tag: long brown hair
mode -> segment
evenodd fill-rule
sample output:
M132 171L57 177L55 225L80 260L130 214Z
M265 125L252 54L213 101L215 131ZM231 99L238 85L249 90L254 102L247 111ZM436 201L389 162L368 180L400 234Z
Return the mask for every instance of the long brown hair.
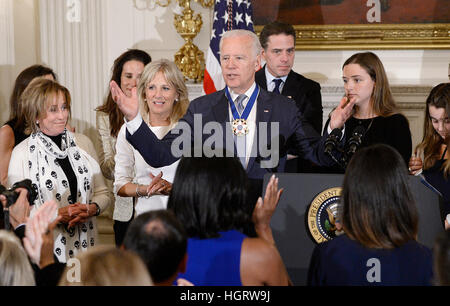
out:
M428 169L433 166L440 157L440 152L442 144L446 141L437 133L433 126L429 111L429 106L433 106L437 108L446 108L447 116L449 115L450 103L450 83L441 83L432 89L426 101L423 136L423 141L416 147L416 151L423 152L424 157L423 166L424 169ZM444 176L447 177L450 173L450 159L447 159L443 165Z
M120 88L121 86L121 77L123 69L124 64L129 61L134 60L142 62L144 66L151 62L151 57L147 52L137 49L130 49L119 56L114 62L112 70L112 74L111 81L114 80ZM123 123L124 116L112 98L111 92L109 89L108 95L106 99L104 104L96 108L96 111L101 111L109 115L110 130L111 136L117 137L119 131Z
M350 161L345 174L341 199L342 203L339 213L341 218L344 231L348 237L369 248L390 249L398 247L411 240L416 240L418 231L418 213L412 193L409 186L408 175L403 159L398 151L387 145L381 144L376 144L357 151ZM379 167L382 161L384 166Z
M364 52L362 53L356 53L346 60L342 68L350 64L358 64L367 72L375 83L372 94L371 102L371 109L376 115L385 117L390 116L398 112L397 107L391 92L388 79L383 65L378 56L371 52Z
M34 65L25 69L17 76L12 93L10 97L10 116L9 120L16 119L15 129L21 130L25 130L25 118L20 111L20 97L27 87L32 80L38 77L42 77L46 75L51 75L56 82L57 78L56 75L51 68L41 65Z

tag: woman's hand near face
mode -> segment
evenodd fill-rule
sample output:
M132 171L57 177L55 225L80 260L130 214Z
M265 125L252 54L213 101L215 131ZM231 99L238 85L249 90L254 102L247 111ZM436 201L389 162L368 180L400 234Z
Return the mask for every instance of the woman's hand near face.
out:
M343 97L340 102L338 106L331 114L331 117L329 125L331 129L332 130L336 128L342 128L347 120L352 116L353 111L353 107L355 104L355 99L350 99L350 101L347 97Z
M110 88L112 97L127 120L129 121L133 119L137 116L139 108L138 102L137 91L136 87L132 88L131 97L127 97L115 81L110 81Z

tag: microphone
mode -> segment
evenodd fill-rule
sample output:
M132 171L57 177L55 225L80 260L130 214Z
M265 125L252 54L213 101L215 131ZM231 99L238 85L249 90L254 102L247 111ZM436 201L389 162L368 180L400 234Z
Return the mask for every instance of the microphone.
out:
M347 155L349 156L355 153L359 146L361 145L362 141L362 137L363 137L365 133L365 129L362 125L358 126L354 129L350 138L348 142L348 146Z
M342 132L341 129L337 128L334 128L328 137L325 142L325 147L324 152L330 155L332 155L332 151L336 148L342 136Z

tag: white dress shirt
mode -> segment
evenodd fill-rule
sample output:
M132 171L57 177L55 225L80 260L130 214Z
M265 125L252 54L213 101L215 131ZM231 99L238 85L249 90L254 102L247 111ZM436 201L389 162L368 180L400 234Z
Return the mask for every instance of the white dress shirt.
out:
M280 79L283 81L280 85L279 89L280 93L281 93L287 79L288 75L281 77L275 77L268 71L267 64L265 68L265 73L267 85L267 89L269 92L273 92L275 88L275 82L272 81L275 79Z
M156 177L162 170L163 174L162 178L172 183L175 175L179 160L170 165L159 168L154 168L147 164L139 152L133 148L131 144L126 139L126 125L124 124L119 132L116 145L115 168L114 193L117 194L118 190L126 184L131 183L147 185L152 181L148 173L151 173ZM148 211L168 208L167 207L168 196L162 195L153 195L148 198L144 197L137 198L137 202L135 208L135 215L137 216ZM173 126L163 126L161 127L150 127L153 133L161 140Z

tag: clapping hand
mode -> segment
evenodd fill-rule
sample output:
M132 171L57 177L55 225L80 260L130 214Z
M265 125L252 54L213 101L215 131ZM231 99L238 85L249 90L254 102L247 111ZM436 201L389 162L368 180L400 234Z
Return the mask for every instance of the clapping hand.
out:
M61 216L58 216L52 221L56 213L58 205L55 201L48 201L38 208L32 218L29 218L26 224L25 235L23 242L24 247L32 262L36 264L41 268L53 262L53 231L56 225L60 222Z
M127 97L115 81L110 81L110 88L112 97L127 120L129 121L133 119L137 116L139 110L139 106L136 87L133 87L132 90L131 97Z
M149 173L150 179L151 177L151 181L147 189L147 194L149 195L158 194L165 195L169 195L171 191L172 187L171 183L163 179L162 178L163 173L161 172L156 176L155 176L151 173Z
M255 206L252 217L253 222L258 236L273 244L275 244L270 226L270 221L273 214L274 213L284 189L278 189L278 179L273 174L266 188L265 196L264 197L264 202L261 197L259 197Z

